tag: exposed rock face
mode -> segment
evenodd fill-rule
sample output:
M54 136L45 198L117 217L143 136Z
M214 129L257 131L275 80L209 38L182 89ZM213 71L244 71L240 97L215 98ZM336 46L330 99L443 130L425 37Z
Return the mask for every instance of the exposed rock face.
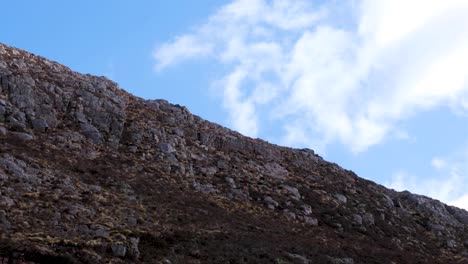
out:
M324 160L309 149L292 149L249 138L193 115L186 108L160 100L145 100L132 96L105 78L78 74L61 65L0 43L0 261L40 263L328 263L468 263L468 212L429 198L405 192L399 193L358 177L352 172Z

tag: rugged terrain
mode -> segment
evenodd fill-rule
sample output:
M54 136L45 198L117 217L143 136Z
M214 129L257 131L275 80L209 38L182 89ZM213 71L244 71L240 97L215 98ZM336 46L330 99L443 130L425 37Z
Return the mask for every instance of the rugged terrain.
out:
M0 43L0 263L318 263L468 263L468 212L429 198L405 192L397 192L356 176L353 172L326 161L309 149L294 149L273 145L258 139L252 139L193 115L184 107L171 104L163 100L143 100L124 91L115 83L105 78L79 74L59 64Z

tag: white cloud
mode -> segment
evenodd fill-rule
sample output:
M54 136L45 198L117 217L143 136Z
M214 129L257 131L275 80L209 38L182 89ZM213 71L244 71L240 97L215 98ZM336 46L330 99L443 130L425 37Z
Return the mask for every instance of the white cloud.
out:
M446 167L447 163L444 159L436 157L434 157L431 162L432 167L433 167L438 170L444 169Z
M157 62L155 69L159 71L171 65L176 63L180 60L194 57L203 56L209 55L212 51L212 45L209 43L205 43L201 42L195 37L187 35L176 38L175 41L169 44L164 44L159 47L154 51L153 56Z
M221 8L208 19L206 23L192 31L156 48L154 52L157 71L187 59L210 56L229 70L214 83L230 116L232 127L247 135L256 136L262 131L261 123L272 118L284 128L283 143L295 145L342 143L355 153L360 152L385 140L388 136L401 134L399 122L435 107L448 106L457 113L468 113L468 19L468 2L463 0L412 0L350 1L345 4L329 0L318 6L311 1L263 0L237 0ZM259 115L259 106L268 106L270 113Z
M468 210L468 144L466 144L462 150L451 154L444 158L434 157L429 164L436 169L433 175L425 175L425 177L420 177L404 171L400 171L391 176L391 180L384 185L399 191L408 190L415 193L421 194L435 198L452 205L454 205Z

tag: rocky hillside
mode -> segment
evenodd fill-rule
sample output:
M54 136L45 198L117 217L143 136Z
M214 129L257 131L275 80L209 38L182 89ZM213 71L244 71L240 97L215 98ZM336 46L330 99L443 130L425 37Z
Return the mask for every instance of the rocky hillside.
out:
M324 160L310 149L294 149L273 145L258 139L252 139L193 115L184 107L161 100L146 100L130 95L107 78L79 74L59 64L21 50L0 44L0 263L292 263L468 263L468 212L429 198L405 192L397 192L356 176L353 172Z

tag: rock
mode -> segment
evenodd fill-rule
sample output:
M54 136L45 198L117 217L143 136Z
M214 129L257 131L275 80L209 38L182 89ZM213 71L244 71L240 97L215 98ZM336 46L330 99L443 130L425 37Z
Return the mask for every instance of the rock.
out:
M125 218L127 219L127 223L131 226L136 226L138 221L137 220L135 217L130 216L130 217Z
M193 182L192 185L194 188L196 190L200 192L208 194L208 193L212 193L217 192L217 190L211 183L203 184L202 184L198 182Z
M127 252L127 247L122 243L118 242L111 244L111 246L112 252L115 257L125 257L125 256Z
M234 179L230 177L225 177L226 184L227 183L230 187L231 188L236 188L236 185Z
M164 153L171 153L175 152L175 150L173 146L167 143L159 143L158 146L160 151Z
M11 207L15 205L15 204L14 200L6 196L0 196L0 205L8 207Z
M395 207L394 202L388 195L384 194L382 194L383 198L383 203L386 207L391 208Z
M215 175L217 173L217 169L214 167L209 167L205 168L201 168L201 172L204 174L208 175L209 176Z
M44 133L42 132L46 132L49 126L48 125L46 121L42 119L34 119L30 122L32 122L32 126L34 130L34 131Z
M138 259L140 255L139 246L140 239L139 238L131 237L129 240L129 244L127 253L126 255L130 258L134 260L136 260Z
M295 213L290 211L286 209L284 209L283 212L287 217L292 219L296 219L296 215Z
M358 225L362 225L363 220L361 216L357 214L354 214L353 217L353 223L357 224Z
M311 261L305 257L297 254L287 253L286 252L286 257L295 264L307 264L311 263Z
M99 229L95 231L94 232L95 237L104 238L109 238L110 236L109 232L105 230L101 229Z
M282 188L287 191L291 194L293 198L298 199L302 198L301 197L301 196L298 189L297 188L286 185L281 185Z
M429 223L428 225L428 229L435 232L441 232L445 230L445 227L443 226L442 225Z
M11 228L11 223L8 221L6 211L4 210L0 210L0 229L7 229Z
M1 126L0 127L0 136L4 136L7 135L7 129L5 127Z
M345 196L341 194L335 194L335 197L339 203L347 203L347 199L346 196Z
M309 216L305 216L304 218L304 222L309 225L316 226L318 225L318 220L315 218Z
M228 168L227 167L226 162L222 160L218 160L216 165L218 169L224 170Z
M93 143L98 144L102 143L102 136L98 129L89 123L81 123L80 126L83 133L86 137L90 139Z
M366 213L362 218L362 222L366 225L373 225L375 224L375 220L373 214L369 213Z
M19 177L23 174L25 173L23 168L24 167L19 164L21 163L11 156L7 154L6 154L2 156L4 157L2 158L0 158L0 166L1 166L10 174L14 176Z
M329 261L330 264L354 264L354 260L351 258L338 258L328 257Z
M245 191L238 189L234 189L229 194L231 198L241 201L245 201L249 200L249 194Z
M280 165L276 163L268 163L264 165L265 174L268 178L269 177L280 180L284 180L288 176L288 172L285 168Z
M31 135L27 133L23 132L10 132L9 135L10 135L14 138L20 141L29 141L34 139L35 138Z
M457 242L455 240L451 239L450 239L446 241L446 246L451 249L457 248Z
M301 205L301 209L303 210L304 214L305 215L307 216L312 214L312 209L310 205Z
M272 198L273 197L267 196L265 198L264 196L264 200L267 205L270 209L273 209L279 206L279 203Z

